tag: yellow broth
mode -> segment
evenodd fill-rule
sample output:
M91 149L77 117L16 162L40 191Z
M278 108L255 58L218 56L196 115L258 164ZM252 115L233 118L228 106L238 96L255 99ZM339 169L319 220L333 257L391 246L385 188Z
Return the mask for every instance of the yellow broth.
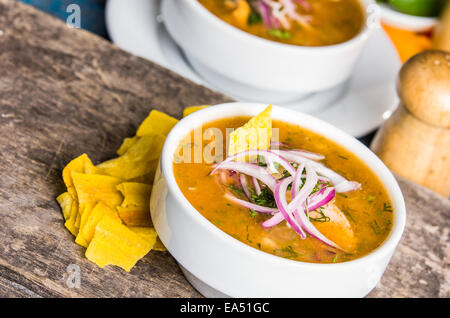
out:
M270 40L288 44L303 46L323 46L341 43L349 40L357 35L361 30L364 23L365 15L359 0L308 0L312 8L312 12L307 12L298 5L298 11L312 20L306 25L301 25L292 21L289 31L290 38L282 38L275 36L273 30L261 23L252 24L247 22L243 23L236 20L232 13L233 11L224 0L198 0L203 6L219 18L231 25L256 36Z
M294 125L274 120L273 127L279 129L279 140L293 147L323 154L326 158L321 162L349 180L356 181L362 185L360 190L336 195L335 205L339 207L346 217L354 234L351 242L346 242L346 237L342 231L328 222L312 222L315 227L330 239L334 240L340 246L347 246L346 251L335 249L308 235L306 239L301 239L292 229L287 226L285 221L269 229L261 228L261 223L272 216L253 212L231 202L224 197L225 191L223 186L218 182L217 177L209 174L213 168L211 164L204 163L173 163L174 174L178 185L184 195L197 211L224 232L244 243L267 253L299 261L319 263L329 263L342 262L358 258L371 252L383 242L390 232L393 217L393 213L390 200L383 186L378 178L361 160L344 148L320 135ZM212 122L202 127L203 132L210 127L219 128L225 137L226 128L238 128L250 119L245 117L233 117ZM186 140L182 142L193 150L199 146L194 140L192 131L190 142L186 144ZM203 139L202 149L212 141Z

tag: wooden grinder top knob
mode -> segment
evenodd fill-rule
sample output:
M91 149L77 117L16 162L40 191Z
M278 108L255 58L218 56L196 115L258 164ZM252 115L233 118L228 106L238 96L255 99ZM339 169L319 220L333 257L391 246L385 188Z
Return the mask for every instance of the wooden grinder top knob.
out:
M399 75L397 88L399 96L404 105L415 117L428 124L438 127L450 129L450 53L437 50L430 50L417 55L407 61L403 66Z

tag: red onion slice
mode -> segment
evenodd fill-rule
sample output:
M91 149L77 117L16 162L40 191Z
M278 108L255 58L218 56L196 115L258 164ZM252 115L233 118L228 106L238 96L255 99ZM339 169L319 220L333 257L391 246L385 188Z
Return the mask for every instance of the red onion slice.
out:
M343 177L327 167L320 163L310 159L304 157L289 151L283 150L279 150L278 153L283 157L289 161L299 163L310 164L316 172L330 179L331 183L335 186L336 192L340 193L350 191L352 191L348 189L358 189L360 186L360 184L356 182L351 182L351 185L346 184L351 181L349 181ZM341 187L339 186L342 182L343 184Z
M304 8L307 12L309 12L313 9L312 8L309 2L305 0L295 0L298 4Z
M248 199L251 199L251 194L248 188L247 179L245 175L244 174L240 174L239 177L240 183L245 195Z
M327 204L335 198L336 190L332 187L325 187L318 192L311 195L308 199L308 210L311 211L315 210ZM261 225L264 228L270 228L278 224L284 220L284 218L281 213L276 213L273 217L263 222ZM304 211L306 214L306 209L303 204Z
M234 196L226 192L225 196L227 199L233 202L246 208L251 209L257 212L265 213L269 213L274 214L272 213L277 213L279 210L275 208L271 208L262 206L237 198Z
M342 193L347 192L358 190L361 186L361 184L357 182L351 181L346 181L348 180L344 181L335 186L338 193Z
M259 2L255 2L254 4L261 15L261 16L266 27L271 28L273 27L272 22L270 7L267 4L262 1L257 1Z
M290 18L295 21L296 21L301 24L308 24L308 21L310 17L304 17L297 12L297 5L292 1L294 0L279 0L283 6L283 8L282 12L288 16Z
M270 7L271 13L272 22L274 25L274 21L278 21L276 22L281 25L284 29L289 29L290 27L290 23L286 16L286 13L284 9L283 11L283 6L280 2L271 0L261 0Z
M270 228L280 223L285 219L283 215L284 214L277 212L279 213L274 214L274 216L267 220L260 224L264 228Z
M302 239L306 239L306 236L300 225L296 221L288 209L288 205L286 199L286 193L288 185L292 182L293 177L288 177L277 183L277 185L275 188L274 195L275 201L280 212L284 218L294 231L299 234Z
M256 194L259 195L261 194L261 188L258 181L255 177L252 177L252 181L255 189Z
M315 160L321 160L325 159L325 156L320 154L307 151L303 150L294 149L290 150L284 150L291 153L295 155L301 156L308 159Z
M228 157L218 165L215 168L212 173L222 164L232 161L239 157L254 156L260 155L264 157L267 165L271 162L276 162L280 164L289 174L294 175L296 172L295 168L289 163L290 162L278 154L272 151L268 150L247 150L249 151L244 151L233 155Z
M277 141L272 141L270 145L271 145L271 146L271 150L276 150L280 148L281 147L288 147L290 146L286 143L281 142ZM272 149L272 148L274 148L276 149Z
M318 181L318 177L314 170L309 164L305 164L306 175L306 179L304 185L291 201L289 204L289 211L293 211L303 204L306 200L313 190Z
M311 211L315 210L325 205L335 198L336 190L332 187L325 187L313 194L308 198L308 210Z
M300 149L283 149L284 151L291 152L296 155L302 156L309 159L316 160L321 160L325 159L325 156L321 154L316 153ZM273 141L272 143L271 141L271 151L275 152L277 153L280 147L289 147L289 145L285 143Z
M295 175L294 176L292 185L291 190L291 199L295 198L295 197L298 193L300 190L300 185L302 184L302 180L303 172L305 166L304 164L300 164L300 165L297 169L297 171Z
M298 209L296 209L293 213L302 228L312 236L319 240L328 245L336 248L341 249L337 244L327 238L314 227L305 213L301 212L300 213Z
M243 162L233 162L235 161L227 162L226 160L216 166L210 174L214 173L219 169L231 170L245 174L256 178L268 186L273 192L276 186L277 180L264 168L255 164L251 164Z

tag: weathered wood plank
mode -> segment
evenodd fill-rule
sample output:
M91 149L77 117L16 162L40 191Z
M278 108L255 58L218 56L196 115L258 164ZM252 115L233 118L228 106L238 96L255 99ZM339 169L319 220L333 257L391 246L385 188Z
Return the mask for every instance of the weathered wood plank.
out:
M117 268L99 269L83 257L84 249L74 244L72 236L62 227L62 218L54 197L65 189L61 181L61 170L68 161L86 151L96 164L113 156L122 139L135 133L137 126L153 107L179 117L185 105L222 102L227 98L190 82L158 66L124 52L109 43L87 32L68 28L61 22L19 2L2 0L0 4L0 92L0 169L2 173L0 184L0 243L0 295L47 296L198 296L181 274L177 264L168 253L152 252L128 274ZM81 289L68 289L65 282L67 278L66 267L72 263L81 266Z
M129 273L110 267L101 270L84 258L84 249L75 244L71 236L62 225L62 216L54 198L65 189L61 179L61 170L68 161L86 151L95 163L111 158L123 138L133 135L137 126L153 107L179 117L185 105L218 103L229 99L195 84L159 66L124 52L107 42L85 31L70 29L60 22L32 8L11 0L0 0L0 96L0 217L0 296L39 297L77 296L82 297L144 296L149 297L199 297L198 293L186 282L173 258L167 253L151 252ZM429 296L449 296L448 275L450 203L430 192L400 178L408 207L408 227L401 244L379 286L370 296L378 297ZM81 272L81 288L69 288L66 283L68 277L67 268L70 264L79 265Z
M415 184L401 177L396 176L406 201L407 215L407 222L404 234L396 251L380 283L368 296L371 297L450 297L450 201L426 188Z

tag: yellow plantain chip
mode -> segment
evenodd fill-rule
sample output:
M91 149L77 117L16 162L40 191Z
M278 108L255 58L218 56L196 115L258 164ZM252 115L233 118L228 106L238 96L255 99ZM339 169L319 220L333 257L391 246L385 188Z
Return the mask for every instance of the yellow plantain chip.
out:
M272 105L269 105L264 111L249 120L244 126L240 127L230 134L229 139L228 155L230 156L243 151L250 150L266 150L270 148L272 121L271 115Z
M75 187L78 199L78 214L74 225L78 228L83 226L87 219L83 215L90 212L94 207L96 203L101 201L108 205L113 209L122 202L123 198L119 191L115 187L123 181L118 178L105 175L95 174L85 174L76 172L72 172L72 176L74 187Z
M145 207L149 207L149 203L152 186L146 184L134 182L125 182L120 184L116 187L118 191L120 191L124 198L124 199L121 205L123 207L134 206Z
M126 153L119 157L102 163L97 166L101 173L123 179L124 180L130 180L150 174L154 174L156 170L159 157L164 143L165 137L159 134L154 134L150 135L146 135L141 137Z
M135 137L125 138L122 144L118 150L117 149L117 154L120 156L124 154L134 145L135 145L139 138L138 136L133 136Z
M126 181L133 182L141 183L145 184L152 185L155 177L156 169L158 165L159 161L159 158L155 160L150 162L149 165L151 165L152 169L153 170L148 173L143 175L136 178L130 179Z
M88 174L97 172L97 170L89 158L86 154L82 154L67 164L62 173L64 182L68 191L74 199L77 199L77 194L75 189L73 186L72 173L73 171Z
M149 241L151 241L155 240L152 250L161 251L167 251L167 250L157 235L157 233L154 229L153 227L129 227L130 229L145 239Z
M82 154L67 164L62 173L64 182L67 188L67 191L71 196L73 200L69 218L66 221L64 225L72 234L76 236L78 232L80 220L79 206L77 192L74 186L72 176L73 172L85 173L87 174L96 173L97 170L89 158L86 154Z
M118 185L117 189L121 192L124 197L122 204L117 208L120 217L127 226L152 226L152 223L150 215L150 196L152 187L146 184L133 182L126 182Z
M145 208L141 207L132 207L134 206L124 207L118 206L116 208L121 219L127 226L153 226L152 219L151 221L150 211L149 207Z
M97 201L88 201L80 207L79 212L77 216L76 222L75 224L79 231L80 231L87 221L89 217L89 216L97 203Z
M99 201L95 206L90 212L86 212L82 215L87 217L86 221L81 226L78 234L76 238L75 242L82 246L87 247L91 241L94 235L95 229L97 225L102 219L106 215L114 219L121 224L121 221L117 214L117 212L104 203Z
M156 230L152 227L129 227L130 230L137 234L145 240L153 244L153 248L157 241L157 234Z
M87 249L85 254L88 259L96 264L101 268L107 265L116 265L128 272L136 264L138 260L145 256L152 248L154 243L143 238L116 220L110 217L105 215L96 227L94 235Z
M70 216L66 221L64 224L64 225L69 231L72 235L77 236L79 228L76 225L76 221L78 217L78 202L75 200L73 200L72 203L71 211L70 212Z
M163 251L163 252L167 251L167 249L162 242L158 236L157 239L154 246L153 245L153 250L159 251Z
M56 198L56 199L60 206L62 210L63 214L65 220L68 220L70 216L73 202L73 198L68 192L64 192Z
M155 133L167 136L170 131L175 125L178 121L178 120L164 113L160 112L156 110L152 110L149 115L142 123L139 127L136 134L138 136L142 136L150 134L155 134Z
M185 108L183 112L183 117L185 117L197 111L205 108L209 106L210 105L203 105L199 106L190 106Z

